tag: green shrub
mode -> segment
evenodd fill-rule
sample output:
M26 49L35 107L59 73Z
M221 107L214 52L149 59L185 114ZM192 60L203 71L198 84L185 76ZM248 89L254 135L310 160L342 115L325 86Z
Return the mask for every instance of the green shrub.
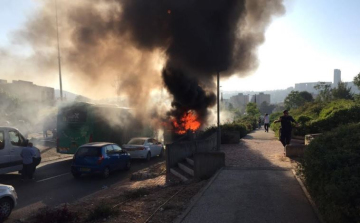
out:
M304 175L307 186L326 222L333 223L351 223L360 222L360 131L360 123L340 127L331 132L329 132L311 142L305 152L302 168L302 172Z
M221 144L238 144L239 142L239 134L235 131L221 130Z
M323 132L331 130L341 125L351 123L355 123L360 122L360 105L356 105L349 108L345 108L331 113L325 118L313 121L309 126L307 132L308 133L312 133Z
M232 131L237 132L239 133L239 137L242 138L247 135L247 128L244 124L240 123L227 123L229 124L225 124L221 126L221 130L224 131Z

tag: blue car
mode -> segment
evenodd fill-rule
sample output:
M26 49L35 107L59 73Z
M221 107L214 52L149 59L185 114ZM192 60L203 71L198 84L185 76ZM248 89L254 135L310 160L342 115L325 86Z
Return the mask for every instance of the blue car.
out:
M128 153L116 144L112 143L98 142L93 142L95 143L90 143L80 146L74 156L73 159L71 170L74 177L77 178L84 174L100 174L103 178L107 178L111 171L122 169L126 170L130 169L131 163L130 158L130 154Z

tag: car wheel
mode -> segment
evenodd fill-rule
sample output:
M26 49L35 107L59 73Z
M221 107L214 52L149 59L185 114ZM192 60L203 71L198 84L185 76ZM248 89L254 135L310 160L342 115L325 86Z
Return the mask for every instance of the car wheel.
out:
M128 160L125 167L125 170L129 170L131 167L131 162L132 161Z
M9 198L2 198L0 201L0 220L3 219L5 219L10 215L13 208L13 201Z
M79 173L72 173L72 174L75 179L79 179L81 176L81 174Z
M150 162L151 157L151 153L149 152L148 151L146 158L147 163L149 160Z
M162 148L160 153L159 156L159 157L163 157L164 155L164 148Z
M110 169L107 167L105 167L104 172L103 170L102 176L104 179L108 178L110 174Z

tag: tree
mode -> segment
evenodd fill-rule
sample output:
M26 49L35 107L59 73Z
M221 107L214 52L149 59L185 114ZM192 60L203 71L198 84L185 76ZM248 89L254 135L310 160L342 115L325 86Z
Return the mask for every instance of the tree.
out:
M312 94L306 91L303 91L298 94L307 102L311 102L313 101L313 97Z
M298 91L291 91L287 97L285 98L284 102L285 106L287 109L296 108L301 106L305 103L305 99L302 97Z
M272 104L270 104L265 101L263 102L262 102L259 109L261 113L261 114L265 114L266 113L271 114L274 109L276 106Z
M260 114L260 112L256 104L257 103L253 103L251 102L247 104L246 109L246 113L251 116L256 116Z
M320 82L313 88L316 89L318 92L319 90L319 96L318 94L317 100L322 101L330 101L332 97L331 86L330 84L326 84L325 82Z
M353 82L359 89L360 91L360 72L356 77L355 75Z
M351 87L347 87L347 84L342 82L339 82L337 88L332 89L332 94L333 98L338 99L344 99L353 100L354 98L353 94L351 92Z

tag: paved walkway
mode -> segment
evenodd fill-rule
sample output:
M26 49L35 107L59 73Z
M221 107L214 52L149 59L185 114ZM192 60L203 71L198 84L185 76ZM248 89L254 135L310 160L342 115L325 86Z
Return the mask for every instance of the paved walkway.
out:
M258 130L241 140L241 143L236 145L223 145L222 148L226 155L226 168L221 171L203 192L193 206L188 209L185 216L180 222L187 223L195 223L199 222L214 223L256 223L260 222L273 223L317 223L318 220L299 184L291 171L291 165L288 159L283 158L283 148L280 142L275 139L273 132L268 133Z

